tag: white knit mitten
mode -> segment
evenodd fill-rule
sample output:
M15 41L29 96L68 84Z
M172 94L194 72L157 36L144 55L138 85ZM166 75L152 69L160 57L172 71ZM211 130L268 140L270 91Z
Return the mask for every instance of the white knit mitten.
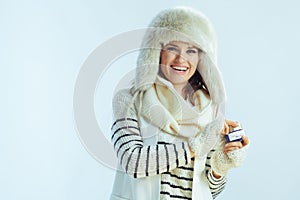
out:
M218 119L205 126L205 127L203 131L194 137L191 137L188 139L189 145L192 150L195 154L196 157L201 158L210 152L216 144L219 139L220 134L223 127L223 119Z
M249 144L247 144L247 145L240 149L234 150L227 153L224 152L223 148L220 148L215 151L212 156L211 161L211 169L219 175L224 176L227 174L228 170L232 168L239 167L243 162L246 156L246 152L249 146ZM224 145L223 143L222 147Z

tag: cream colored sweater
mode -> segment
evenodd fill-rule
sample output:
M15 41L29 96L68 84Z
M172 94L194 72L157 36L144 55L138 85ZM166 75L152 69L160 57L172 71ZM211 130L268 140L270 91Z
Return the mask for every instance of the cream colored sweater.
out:
M194 168L194 159L191 157L187 141L181 137L176 137L155 130L152 135L148 135L146 136L141 133L148 129L147 132L151 131L151 127L141 127L141 117L137 111L137 109L132 102L132 96L128 88L117 93L114 99L113 104L114 122L112 126L112 133L111 140L121 167L127 175L138 179L158 175L160 175L160 199L191 199ZM214 178L212 174L211 163L211 157L215 150L212 150L208 155L206 159L205 174L213 199L224 189L226 181L225 177L218 179ZM156 144L151 143L152 138L156 138Z

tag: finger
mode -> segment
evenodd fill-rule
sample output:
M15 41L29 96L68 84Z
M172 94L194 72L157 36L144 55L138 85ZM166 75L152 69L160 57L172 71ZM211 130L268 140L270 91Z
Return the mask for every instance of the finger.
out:
M226 122L225 120L223 131L222 133L225 135L227 135L229 132L229 127L227 123Z
M240 148L236 147L232 147L230 148L224 149L225 153L229 153L231 151L238 150Z
M233 127L234 128L239 126L239 123L237 121L225 120L228 125Z
M249 140L247 136L245 135L242 136L243 142L242 140L242 145L245 146L249 144Z
M226 144L225 143L224 149L237 148L242 148L243 146L241 142L231 142Z
M232 142L225 144L224 148L229 148L233 147L242 148L243 146L241 142Z

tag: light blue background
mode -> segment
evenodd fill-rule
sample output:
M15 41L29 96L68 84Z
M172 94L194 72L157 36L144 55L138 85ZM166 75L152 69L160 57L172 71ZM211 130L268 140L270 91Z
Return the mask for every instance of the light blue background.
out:
M154 16L162 9L177 5L188 5L202 11L211 19L217 32L219 44L219 64L223 75L228 93L227 118L238 120L242 123L252 142L248 156L243 166L229 172L227 188L219 198L224 200L235 199L251 200L256 199L299 199L298 184L300 178L299 143L300 82L298 77L300 73L299 51L300 41L299 11L300 5L297 0L273 1L269 0L261 1L256 0L240 1L236 0L218 1L178 1L171 0L163 1L157 0L147 1L81 1L77 0L67 1L2 1L0 3L0 67L1 95L0 114L1 128L0 151L0 199L7 200L27 199L32 200L79 200L86 199L91 200L108 199L112 186L114 171L102 165L90 156L81 143L75 129L72 102L75 80L82 64L91 52L104 41L117 34L134 29L146 27ZM105 105L103 111L101 105L97 111L101 126L108 131L110 124L110 105ZM134 61L129 55L117 61L114 65L128 69ZM114 82L106 86L99 89L108 90ZM102 102L109 103L111 99L109 95ZM115 74L107 73L106 79L112 78Z

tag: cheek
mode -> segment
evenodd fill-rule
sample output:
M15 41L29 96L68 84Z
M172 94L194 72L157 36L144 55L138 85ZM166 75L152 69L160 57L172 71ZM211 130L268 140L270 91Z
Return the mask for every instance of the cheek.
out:
M198 59L193 59L195 60L191 60L190 63L192 66L193 70L197 70L196 69L198 65Z
M198 58L196 58L192 60L191 59L190 63L192 66L191 74L194 74L197 69L198 64L199 62Z
M196 57L192 58L191 63L194 64L192 65L196 67L197 66L199 61L199 57L198 56L194 56Z
M166 53L162 52L161 55L160 64L167 65L174 60L176 56L175 55L170 53Z

